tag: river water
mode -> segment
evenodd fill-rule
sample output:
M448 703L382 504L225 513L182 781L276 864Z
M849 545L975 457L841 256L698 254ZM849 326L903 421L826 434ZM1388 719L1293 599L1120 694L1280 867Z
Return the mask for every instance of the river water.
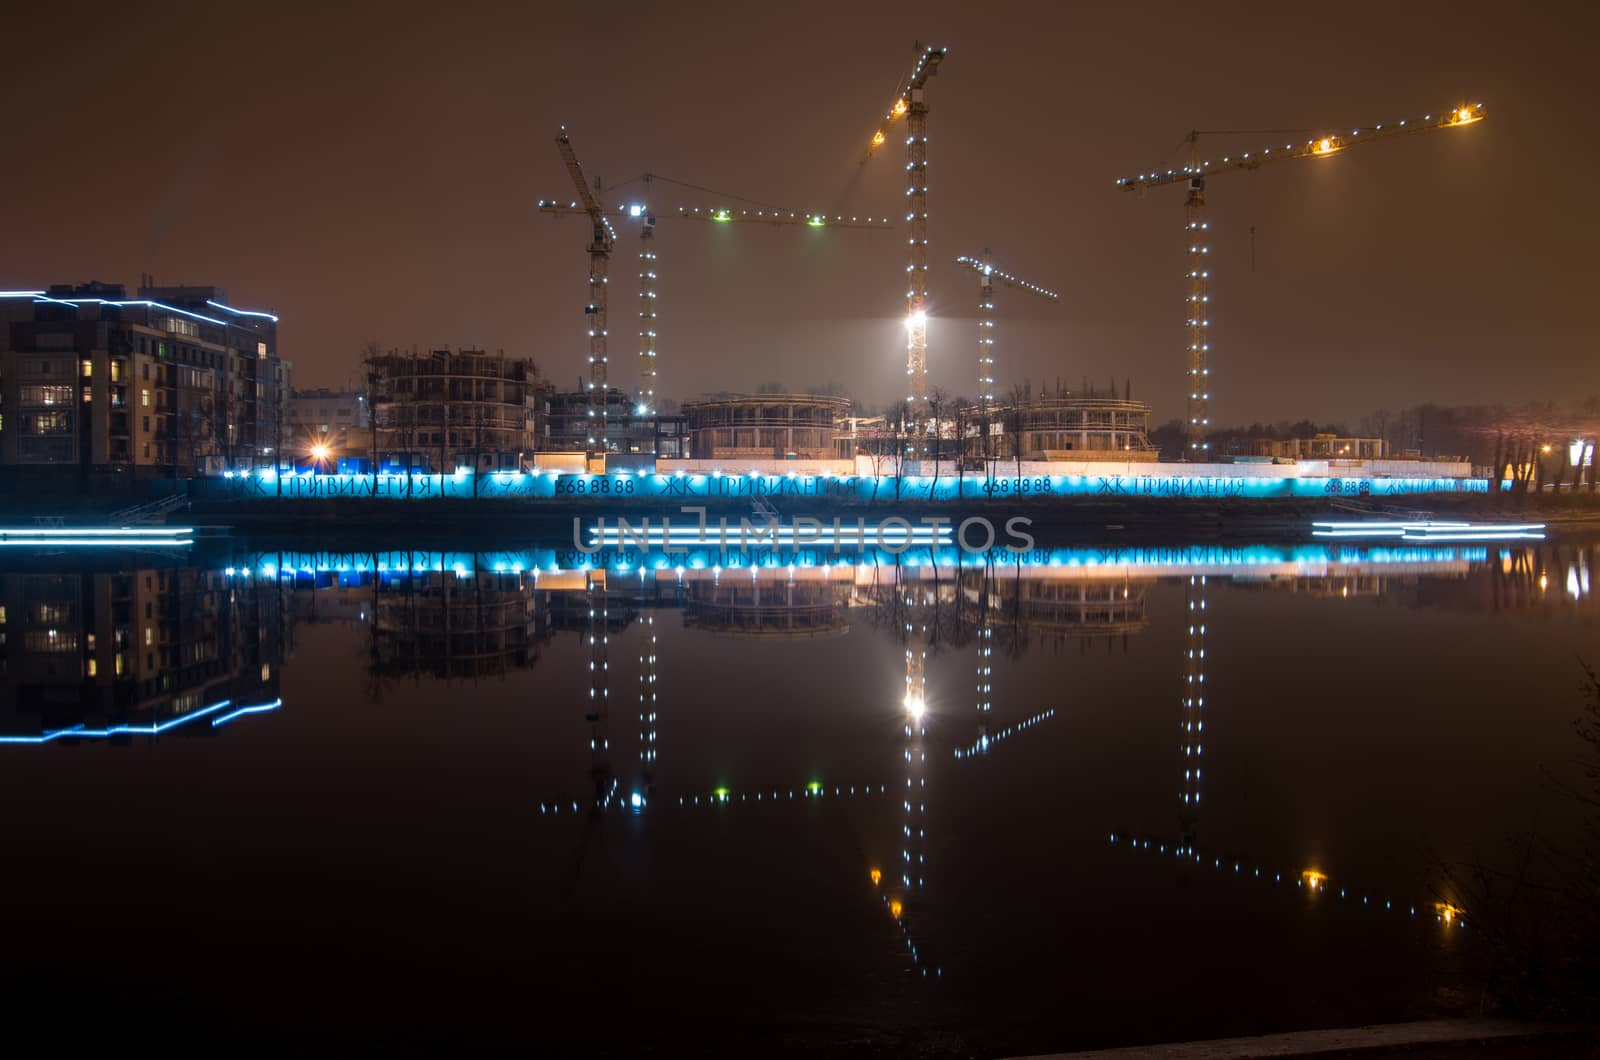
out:
M1 939L8 1010L63 1033L245 1034L244 1040L543 1047L564 1053L895 1053L1001 1055L1358 1024L1470 1012L1482 960L1444 868L1503 855L1510 836L1576 827L1577 807L1557 789L1574 776L1582 658L1600 662L1599 548L1570 542L1379 548L1040 549L982 560L940 552L577 557L520 543L407 552L232 542L181 552L12 553L0 571L0 789L7 807Z

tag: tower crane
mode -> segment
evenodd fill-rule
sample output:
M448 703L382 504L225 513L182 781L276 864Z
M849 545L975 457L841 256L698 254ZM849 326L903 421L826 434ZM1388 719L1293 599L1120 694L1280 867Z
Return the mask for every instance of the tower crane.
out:
M615 234L609 223L612 218L636 221L640 224L640 381L635 413L646 417L656 410L657 359L656 304L657 256L653 245L657 216L649 201L653 182L659 181L707 192L705 188L647 172L637 179L644 183L646 200L608 208L587 200L564 202L542 198L537 204L542 213L594 216L595 208L606 223L606 231L614 243ZM886 218L809 213L764 206L756 210L722 207L678 207L677 218L725 223L758 223L782 226L893 229L893 224ZM603 429L607 426L604 336L604 283L602 279L599 306L601 322L598 396L593 378L595 330L591 328L591 383L589 391L589 417L596 418L596 400L599 405L598 419ZM595 287L593 248L591 244L591 288ZM595 308L592 295L590 313Z
M1185 425L1185 459L1205 459L1210 445L1205 439L1209 422L1209 252L1205 194L1207 177L1233 170L1253 170L1272 161L1326 157L1353 147L1407 135L1474 124L1484 119L1484 104L1461 104L1423 117L1352 129L1349 133L1327 132L1301 142L1290 142L1252 152L1224 155L1220 160L1203 158L1199 148L1200 135L1214 135L1223 131L1192 131L1185 139L1189 155L1183 168L1160 170L1117 179L1117 185L1126 192L1185 182L1189 188L1185 204L1186 288L1186 337L1187 413Z
M926 79L936 73L948 50L941 47L920 47L919 57L910 74L902 80L894 101L869 143L863 163L887 140L888 131L903 116L907 125L907 220L911 228L908 244L907 287L907 398L914 420L925 424L927 409L927 199L926 125L928 110L925 95ZM908 455L916 456L915 440L910 445Z
M592 236L588 247L590 299L584 311L588 319L589 348L589 378L587 382L587 444L590 454L607 452L609 444L608 413L606 398L608 360L607 353L607 289L609 260L616 238L615 232L596 194L600 183L592 190L563 126L555 141L572 181L583 211L592 221Z
M979 281L978 358L979 407L984 423L986 452L989 440L988 415L995 401L993 319L994 284L997 279L1004 284L1059 303L1060 296L1054 292L994 268L990 250L986 247L980 257L962 256L956 258L956 263L977 273Z

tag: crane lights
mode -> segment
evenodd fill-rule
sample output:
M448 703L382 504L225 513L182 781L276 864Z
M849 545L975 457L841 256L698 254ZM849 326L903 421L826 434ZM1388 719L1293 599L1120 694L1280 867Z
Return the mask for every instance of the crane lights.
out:
M1356 128L1345 134L1330 131L1297 143L1289 142L1276 146L1268 146L1258 151L1224 155L1219 159L1192 160L1180 169L1158 169L1115 179L1116 186L1129 190L1178 182L1192 176L1204 176L1228 168L1250 169L1274 159L1320 156L1330 154L1351 146L1397 135L1476 124L1485 117L1485 103L1479 102L1454 106L1443 112L1425 114L1420 120L1408 119Z
M818 227L875 228L892 229L894 224L887 218L852 215L829 215L822 212L813 213L778 210L717 208L679 207L678 214L679 218L721 222L762 222L777 225L791 224Z
M959 256L955 259L957 264L982 270L984 275L995 277L1012 286L1018 287L1053 300L1059 300L1059 294L1043 287L1021 279L994 268L977 257Z
M1185 821L1185 841L1193 846L1193 822L1201 797L1205 693L1205 641L1207 608L1205 575L1190 575L1185 596L1187 627L1180 719L1180 744L1184 760L1181 815Z
M989 250L981 256L959 256L955 259L957 264L975 271L979 278L979 402L981 410L986 411L995 403L993 369L993 288L996 278L1005 284L1054 301L1059 301L1059 294L995 268L992 264ZM989 433L986 426L984 432L986 448L988 444Z

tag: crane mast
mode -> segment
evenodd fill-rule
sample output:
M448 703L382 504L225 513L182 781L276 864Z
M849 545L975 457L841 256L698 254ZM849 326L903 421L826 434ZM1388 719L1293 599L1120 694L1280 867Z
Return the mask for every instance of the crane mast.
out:
M1211 385L1209 375L1209 228L1205 197L1207 176L1233 170L1253 170L1273 161L1331 156L1348 148L1413 134L1474 124L1484 118L1483 103L1457 105L1439 113L1425 114L1421 120L1408 119L1353 129L1348 133L1328 132L1300 142L1293 141L1215 160L1201 157L1199 136L1223 131L1191 131L1186 137L1187 159L1180 169L1157 170L1116 180L1122 190L1140 190L1177 183L1187 183L1188 193L1185 202L1185 336L1186 376L1185 459L1202 461L1209 456L1209 406Z
M908 220L910 227L907 303L907 348L908 402L918 423L925 423L927 412L927 184L926 126L928 111L925 95L925 80L935 72L945 53L945 49L929 48L924 51L908 83L906 102L908 160L907 165ZM918 455L913 440L911 454Z
M641 221L640 241L640 378L637 414L647 416L653 414L656 408L656 311L654 231L656 219L646 199L646 204L630 206L629 213ZM646 187L648 192L649 180L647 176Z
M1208 453L1209 401L1209 264L1208 225L1205 208L1205 176L1193 174L1190 178L1185 207L1186 287L1186 376L1185 459L1199 461ZM1190 168L1195 169L1198 163L1198 135L1192 132L1189 138Z
M994 387L993 326L993 298L994 290L990 249L985 248L979 273L979 314L978 318L979 336L979 400L980 412L986 416L995 401Z
M926 80L936 72L948 50L940 47L920 47L919 56L911 74L902 81L893 104L869 142L863 163L886 141L889 130L901 116L907 122L907 220L911 229L908 245L907 286L907 402L913 420L918 426L907 445L907 457L918 456L918 439L927 423L927 142L926 127L928 111L925 95Z
M592 190L563 127L556 139L558 150L572 180L580 205L592 222L592 235L589 247L589 301L585 308L589 339L589 378L587 382L587 445L591 454L606 452L609 446L607 394L607 292L609 260L615 241L615 233L606 212Z

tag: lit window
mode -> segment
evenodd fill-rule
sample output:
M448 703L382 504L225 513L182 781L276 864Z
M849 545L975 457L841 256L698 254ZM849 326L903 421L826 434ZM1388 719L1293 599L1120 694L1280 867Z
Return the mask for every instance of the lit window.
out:
M148 646L153 644L153 627L145 627L145 644Z
M74 632L50 629L45 631L32 631L25 633L24 642L26 652L42 654L59 654L72 653L78 651L78 638Z
M80 370L82 378L92 378L93 365L91 360L85 359L80 362Z
M148 407L150 403L150 391L147 389L141 389L141 406Z
M88 660L87 667L87 676L92 677L97 676L97 661L92 658Z
M21 386L19 394L19 403L23 405L67 405L71 403L73 391L72 386L52 385Z
M115 657L115 664L114 668L116 676L122 676L125 669L124 654L117 654Z
M27 414L23 416L23 433L33 435L69 434L71 430L70 414L65 411L50 411Z

